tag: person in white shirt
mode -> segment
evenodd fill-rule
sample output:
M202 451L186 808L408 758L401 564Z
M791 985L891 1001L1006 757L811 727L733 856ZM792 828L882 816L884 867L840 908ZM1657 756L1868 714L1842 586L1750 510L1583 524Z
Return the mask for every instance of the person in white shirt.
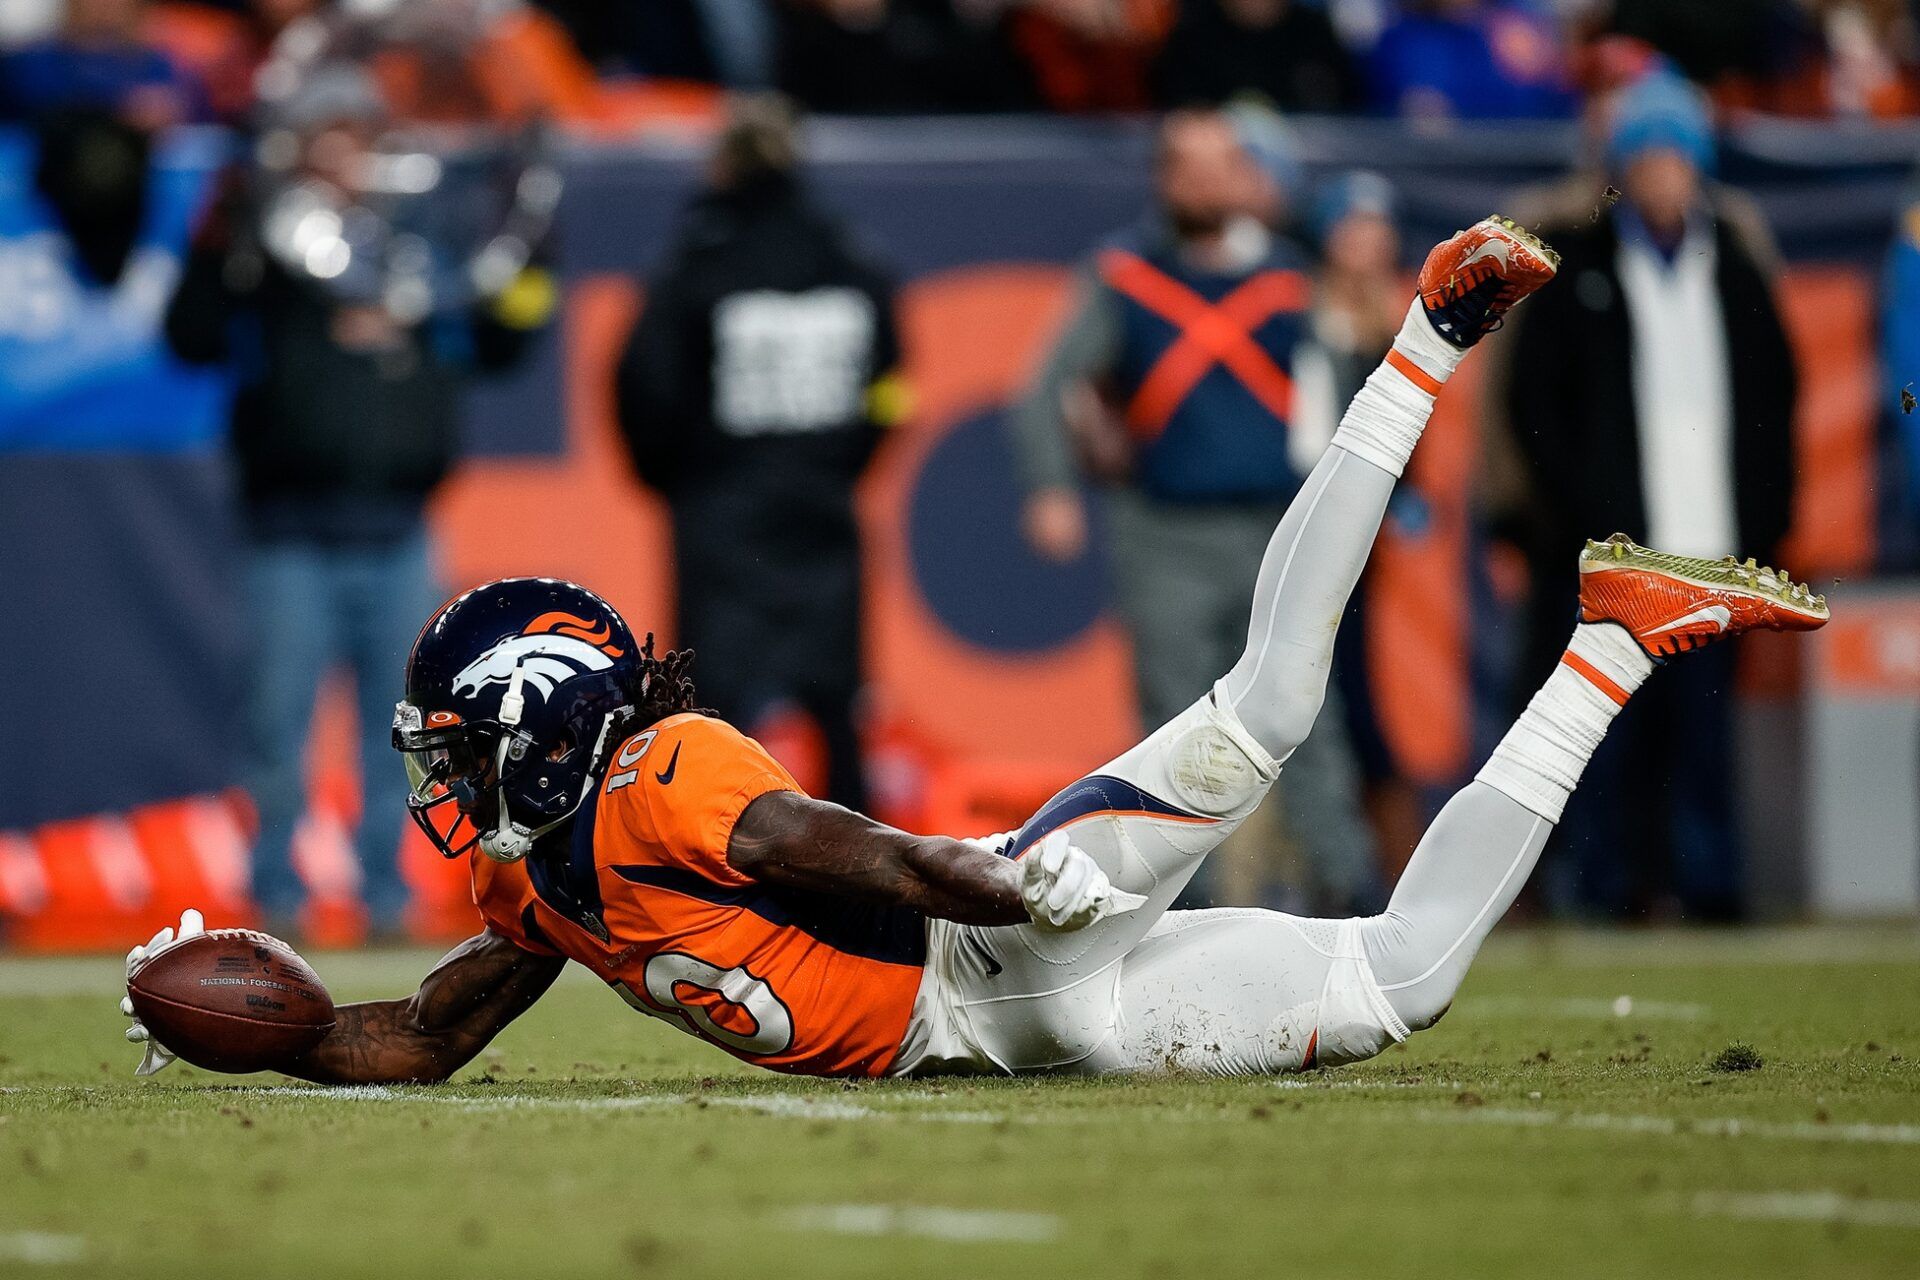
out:
M1565 258L1560 288L1548 291L1515 333L1506 403L1529 494L1520 533L1535 573L1521 690L1549 663L1572 600L1558 590L1558 567L1590 526L1618 527L1641 540L1691 556L1775 555L1791 519L1795 482L1792 421L1798 386L1794 359L1765 270L1716 206L1712 123L1700 91L1669 73L1655 72L1620 94L1608 143L1609 178L1623 197L1595 220L1553 232ZM1608 742L1562 829L1566 855L1545 879L1554 903L1609 914L1681 914L1691 919L1734 920L1746 911L1741 848L1733 804L1732 682L1737 646L1722 646L1636 707ZM1614 785L1626 761L1663 770L1673 784L1624 804Z

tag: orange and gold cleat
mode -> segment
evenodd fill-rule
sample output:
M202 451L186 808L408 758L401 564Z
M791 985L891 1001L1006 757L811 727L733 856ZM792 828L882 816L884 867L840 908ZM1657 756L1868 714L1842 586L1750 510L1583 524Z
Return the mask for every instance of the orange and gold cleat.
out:
M1713 560L1669 555L1640 546L1618 532L1604 542L1588 541L1579 561L1581 621L1611 621L1624 627L1655 660L1752 630L1809 631L1824 626L1830 616L1824 597L1769 567L1729 557Z
M1560 264L1560 255L1538 237L1508 218L1494 215L1459 233L1432 249L1420 273L1417 288L1427 318L1441 337L1456 348L1467 349L1500 325L1507 310L1552 279Z

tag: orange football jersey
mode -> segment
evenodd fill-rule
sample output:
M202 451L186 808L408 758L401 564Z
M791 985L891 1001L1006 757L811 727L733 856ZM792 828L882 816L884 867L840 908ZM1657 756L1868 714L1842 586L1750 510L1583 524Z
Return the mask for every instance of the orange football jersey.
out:
M925 959L925 919L915 911L762 884L734 871L725 855L734 824L751 801L769 792L802 790L759 744L719 719L684 713L663 720L624 741L576 820L566 847L542 849L520 863L499 864L476 852L471 859L475 901L487 925L532 952L568 957L592 970L632 1005L760 1066L811 1075L870 1076L884 1074L901 1048Z

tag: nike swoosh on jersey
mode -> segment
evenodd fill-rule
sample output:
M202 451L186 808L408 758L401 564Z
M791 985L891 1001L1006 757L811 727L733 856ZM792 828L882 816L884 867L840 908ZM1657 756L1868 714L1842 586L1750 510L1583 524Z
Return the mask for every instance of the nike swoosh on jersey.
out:
M656 773L656 778L659 784L664 785L670 784L674 778L681 747L684 743L676 742L674 750L668 765L665 770Z

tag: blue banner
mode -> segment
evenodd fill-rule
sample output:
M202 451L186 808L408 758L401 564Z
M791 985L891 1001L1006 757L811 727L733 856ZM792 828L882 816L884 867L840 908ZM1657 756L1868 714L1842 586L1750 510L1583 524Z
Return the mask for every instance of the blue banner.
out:
M226 386L219 374L183 366L166 349L160 325L181 269L190 234L228 141L220 135L197 131L178 135L157 148L150 180L145 221L119 280L109 286L96 283L78 269L67 237L34 185L35 145L29 134L0 130L0 450L171 452L202 450L218 439L225 427Z

